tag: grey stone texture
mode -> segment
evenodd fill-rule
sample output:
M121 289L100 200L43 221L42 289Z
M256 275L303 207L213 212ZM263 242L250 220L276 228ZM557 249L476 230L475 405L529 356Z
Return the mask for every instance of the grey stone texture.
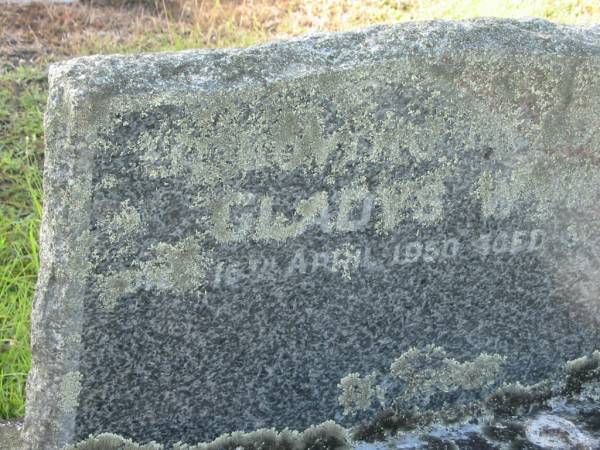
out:
M222 450L226 449L247 450L263 449L268 450L377 450L388 449L421 450L446 449L485 450L524 449L534 450L561 449L594 450L600 447L600 351L569 361L563 366L563 376L554 383L546 381L527 387L519 383L501 386L472 403L468 410L468 417L459 418L453 412L442 420L440 416L416 417L421 413L427 415L433 410L406 410L391 408L372 416L358 426L348 430L331 421L307 429L300 433L288 430L262 429L247 433L241 432L227 433L211 442L194 445L175 445L176 450ZM165 446L152 442L141 445L115 434L105 433L90 437L76 444L67 446L61 450L163 450ZM456 414L461 412L452 405ZM421 379L421 386L427 383Z
M101 432L115 433L139 442L192 443L210 440L224 432L268 427L302 429L329 419L349 424L337 402L337 381L350 372L368 373L388 370L389 361L412 346L439 345L460 360L486 352L506 356L504 380L531 382L557 375L561 363L600 347L600 229L600 32L545 22L483 19L464 22L428 22L376 27L344 34L322 34L240 50L203 50L145 55L84 57L51 66L48 108L46 118L45 207L41 235L41 267L32 320L32 363L24 436L28 449L54 449Z
M21 434L23 426L22 420L0 420L0 450L16 450L20 449L22 445Z

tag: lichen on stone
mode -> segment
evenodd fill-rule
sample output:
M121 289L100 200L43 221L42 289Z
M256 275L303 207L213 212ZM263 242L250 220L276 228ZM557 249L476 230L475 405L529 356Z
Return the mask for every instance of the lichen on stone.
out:
M118 211L111 215L109 219L105 221L104 225L107 229L108 238L112 244L119 242L124 243L134 239L142 224L140 213L133 207L129 204L129 200L127 199L122 202Z
M490 355L483 353L477 356L473 361L459 362L448 357L447 353L440 347L430 345L422 349L412 348L393 361L390 367L390 373L396 378L402 381L403 385L402 397L406 401L427 404L431 396L438 392L450 392L458 389L469 390L481 390L493 384L500 371L500 367L506 358L499 355Z
M137 444L131 440L112 433L103 433L96 436L91 436L81 442L63 447L62 450L161 450L165 447L161 445L153 442L146 444Z
M155 255L153 259L139 263L140 268L137 275L144 283L148 283L157 288L164 291L181 292L193 291L203 286L204 279L212 261L210 250L204 247L202 238L199 234L185 238L173 244L163 242L156 245L151 249Z
M335 249L332 253L331 271L335 273L340 273L344 279L349 280L352 278L352 274L358 270L361 260L361 256L362 250L351 244L344 244L340 247Z
M206 240L203 233L198 233L180 240L174 244L160 242L152 246L149 250L153 257L143 260L133 261L130 268L99 273L95 275L98 297L103 306L110 311L114 309L122 297L136 292L140 289L156 289L162 292L189 294L200 291L204 285L204 281L208 270L212 263L211 249L205 244Z
M76 409L79 403L78 399L81 389L82 374L77 371L71 371L64 375L60 383L59 391L60 395L59 402L59 407L64 411L72 411Z
M332 421L328 421L321 424L309 427L302 432L293 431L286 429L279 432L273 429L262 429L248 433L238 432L223 435L209 443L194 445L176 444L173 450L295 450L351 450L351 443L347 431L339 425Z
M533 408L544 405L552 396L551 382L546 381L542 381L533 385L523 385L519 382L507 384L506 383L485 399L485 405L491 412L497 416L513 416L526 413Z
M600 381L600 350L596 350L589 356L586 355L576 359L567 362L565 366L566 380L565 378L564 392L571 395L580 393L584 384L593 382Z
M410 348L391 363L389 375L379 376L375 373L363 377L356 373L352 373L343 378L337 386L342 391L338 399L344 413L353 415L362 411L373 411L374 401L378 400L379 407L372 419L356 427L353 433L353 439L372 441L403 430L420 429L434 423L452 424L459 423L479 414L484 410L483 398L496 381L502 364L506 359L499 355L481 354L471 361L459 362L450 358L443 348L433 345L429 345L424 348Z
M139 275L137 271L133 270L123 270L104 274L97 274L96 279L99 292L98 299L104 308L111 311L118 305L118 301L122 296L136 292L139 285Z
M241 432L235 432L223 435L211 442L193 445L177 443L173 446L173 450L349 450L351 446L346 430L331 420L315 426L311 426L301 433L286 429L278 432L274 429L262 429L247 433ZM137 444L130 440L114 434L104 433L97 436L92 436L77 444L65 446L62 450L162 450L164 446L153 442L146 444Z
M492 175L491 171L486 171L480 176L477 188L474 193L482 202L482 211L484 216L506 217L519 207L526 206L533 208L530 215L537 221L547 220L558 207L574 211L591 211L596 203L600 193L600 167L574 158L560 155L537 155L532 152L532 156L510 170L499 171Z
M343 415L349 415L354 414L359 411L363 411L368 409L372 406L373 398L377 392L375 385L375 375L362 376L358 373L350 373L341 379L338 388L342 391L337 400L343 408Z
M103 176L98 186L99 188L108 190L112 189L116 187L118 183L118 179L113 175L112 174L108 174L108 175Z

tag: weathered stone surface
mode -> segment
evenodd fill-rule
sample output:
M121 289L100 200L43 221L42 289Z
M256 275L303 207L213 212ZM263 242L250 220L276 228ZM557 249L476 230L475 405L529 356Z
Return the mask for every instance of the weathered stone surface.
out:
M589 356L585 356L569 362L565 366L564 377L552 386L546 382L533 386L524 386L520 384L505 385L498 389L471 410L473 414L468 418L419 424L395 420L387 413L387 419L381 420L382 416L373 417L351 430L346 430L332 422L309 428L302 433L286 430L279 432L270 428L249 433L236 432L226 434L209 443L176 446L176 450L221 450L225 449L248 450L260 449L277 450L373 450L396 449L413 450L454 449L495 450L519 448L532 450L565 449L594 450L600 447L600 350ZM162 450L164 446L154 443L139 445L112 433L90 437L72 446L67 446L62 450ZM389 411L398 418L399 409Z
M272 427L301 429L331 418L341 420L336 384L346 373L380 371L410 346L440 345L458 359L485 352L506 355L506 379L532 382L555 374L562 361L593 350L600 345L599 309L600 91L600 33L536 21L479 20L468 22L433 22L371 28L353 33L320 35L241 50L192 51L168 54L87 57L52 66L46 127L45 212L42 228L42 266L33 315L33 366L29 380L25 436L29 448L54 448L105 431L143 442L207 441L224 432Z
M21 435L23 424L21 420L16 420L4 421L0 420L0 450L19 450L22 445Z

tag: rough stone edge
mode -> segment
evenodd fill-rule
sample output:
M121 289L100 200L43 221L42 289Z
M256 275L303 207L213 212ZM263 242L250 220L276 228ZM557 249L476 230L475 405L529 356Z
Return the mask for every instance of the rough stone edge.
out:
M429 21L409 22L392 25L378 25L342 33L316 33L297 38L276 41L246 48L214 49L202 49L171 52L85 56L54 64L61 67L64 74L97 94L158 94L166 90L178 92L226 90L295 79L322 72L411 58L429 58L440 60L446 55L470 52L521 54L551 54L563 56L600 57L600 25L582 27L562 25L540 19L505 19L480 18L460 21Z
M31 319L32 366L27 381L27 398L23 437L23 448L32 450L60 448L74 438L77 398L80 387L79 358L81 349L82 303L88 270L90 207L93 148L89 143L94 132L89 113L93 106L82 90L78 89L58 66L50 69L49 76L50 90L45 118L46 146L44 169L44 205L40 236L40 267Z

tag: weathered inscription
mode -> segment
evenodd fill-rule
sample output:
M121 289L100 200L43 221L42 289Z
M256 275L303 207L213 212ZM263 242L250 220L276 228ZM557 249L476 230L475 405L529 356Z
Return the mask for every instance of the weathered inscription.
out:
M461 255L468 257L472 254L484 257L499 255L542 252L545 234L540 228L529 231L519 230L512 232L503 231L481 235L475 239L448 237L432 240L416 240L400 243L388 242L379 253L375 253L370 245L359 247L349 244L329 252L324 252L306 247L298 248L291 259L282 261L272 256L251 256L246 264L238 261L217 263L209 283L213 287L239 287L240 282L259 283L266 278L275 279L285 282L287 278L294 276L309 275L320 270L337 273L348 279L356 271L374 272L386 270L401 270L402 266L420 262L429 263L442 263L449 262ZM473 264L477 264L477 259L473 259Z

